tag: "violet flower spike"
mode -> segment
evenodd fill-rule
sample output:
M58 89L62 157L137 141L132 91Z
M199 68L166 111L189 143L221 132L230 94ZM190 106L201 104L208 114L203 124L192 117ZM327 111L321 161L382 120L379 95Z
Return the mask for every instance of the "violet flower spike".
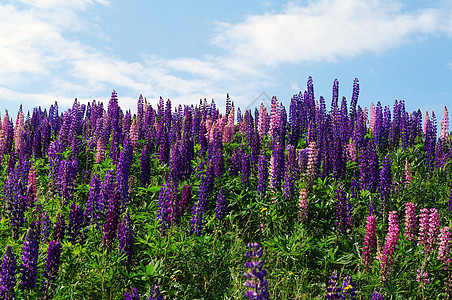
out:
M2 299L7 300L14 300L14 290L16 283L15 275L16 271L16 260L14 255L12 252L12 248L8 245L2 260L2 263L0 277L0 295Z

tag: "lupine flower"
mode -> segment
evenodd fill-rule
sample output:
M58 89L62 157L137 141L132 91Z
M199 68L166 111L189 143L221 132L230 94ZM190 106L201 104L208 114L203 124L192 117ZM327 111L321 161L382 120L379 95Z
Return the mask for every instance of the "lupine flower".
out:
M449 119L447 107L445 105L443 113L443 118L441 122L440 138L446 140L449 138Z
M248 243L248 247L250 248L250 252L246 252L245 256L247 260L245 263L245 268L250 269L244 273L246 279L245 285L248 289L245 293L245 297L249 299L269 299L269 294L267 289L268 283L265 277L267 273L263 267L265 260L263 259L261 260L263 253L263 248L261 248L259 244L255 242L256 243Z
M218 195L216 207L216 214L215 218L220 220L224 219L226 212L226 198L224 194L224 187L221 187L221 188Z
M452 213L452 181L451 179L451 183L450 192L449 201L448 208L450 213Z
M390 195L392 187L392 173L391 169L392 165L392 156L389 154L384 157L382 164L382 167L380 173L379 189L380 197L382 202L382 206L385 208L386 207L389 200Z
M384 300L385 298L384 296L379 293L375 291L373 295L372 296L371 300Z
M373 258L372 254L374 246L375 246L376 230L376 219L374 215L372 214L367 217L366 230L365 239L364 241L362 253L363 263L366 267L369 267L372 263Z
M131 126L130 129L129 137L131 142L132 147L134 150L138 147L139 133L139 125L136 118L134 118Z
M244 151L243 151L242 155L241 164L241 180L243 185L245 186L248 184L249 178L251 172L250 167L249 155Z
M451 235L449 227L445 226L447 227L442 228L441 231L440 244L438 254L438 259L444 262L446 262L448 258L450 251L451 239Z
M54 240L59 242L61 243L64 239L66 226L65 225L65 219L63 214L62 213L58 213L54 229Z
M385 243L385 247L382 254L381 261L381 268L382 282L386 281L391 269L392 264L393 260L393 256L395 252L395 249L398 243L399 233L398 218L396 210L389 212L389 227L388 232Z
M419 226L418 241L417 245L418 247L422 245L424 249L424 251L426 251L428 240L427 242L430 227L429 218L429 214L428 209L424 208L423 207L420 211L419 222Z
M338 272L334 271L331 276L328 282L328 284L326 290L326 295L325 295L327 299L339 299L341 298L340 291L341 293L341 289L338 285L338 278L337 273Z
M60 263L61 248L61 244L57 241L50 241L48 246L45 270L43 274L43 279L41 287L41 291L43 295L43 298L47 299L47 297L50 291L49 290L52 281L56 280L58 276L59 267Z
M200 185L199 190L198 202L193 206L192 213L190 232L191 235L195 234L199 237L202 233L203 224L203 215L207 207L208 203L208 190L206 177L202 177Z
M96 163L101 163L105 158L105 145L102 139L100 137L97 142L96 153Z
M275 189L279 188L280 187L283 174L284 170L284 150L282 146L276 143L273 146L272 157L271 155L270 166L269 174L270 180L270 185L269 183L270 188Z
M306 173L308 180L312 182L315 178L314 179L316 172L318 156L318 150L315 142L310 142L309 146L308 147L308 157L307 168Z
M263 152L259 155L258 166L258 179L257 192L258 196L264 196L266 193L268 178L268 173L267 158Z
M409 166L408 161L407 159L405 162L405 185L409 185L409 184L412 180L412 176L410 164Z
M428 245L426 248L427 252L429 252L433 251L438 241L438 239L440 231L440 217L438 212L437 209L432 208L430 211L429 222L429 229L428 233L427 244Z
M148 146L149 145L145 145L142 150L140 159L141 179L141 183L143 187L147 187L150 182L150 154Z
M33 289L36 283L38 256L38 251L39 245L34 232L31 228L28 230L26 235L22 253L21 277L21 281L20 285L21 289Z
M337 201L337 211L336 229L337 233L346 234L348 230L352 230L352 210L350 200L346 196L344 191L340 188L339 188L336 195Z
M14 290L16 283L15 275L16 271L16 260L14 255L12 252L12 248L8 245L6 248L4 256L3 255L0 277L0 295L2 299L7 300L14 300Z
M132 224L131 223L129 213L129 209L127 208L125 213L118 226L118 239L119 243L118 247L121 255L126 255L127 261L130 264L132 259L133 253L133 247L134 241Z
M414 242L416 238L416 213L415 204L411 202L407 202L406 204L405 217L405 234L406 240L411 241L409 242Z
M103 246L107 248L111 248L116 236L117 229L118 225L119 213L120 208L119 207L119 202L120 192L115 188L111 193L110 198L110 202L106 221L104 226L103 233L104 233L103 238Z
M356 299L356 290L355 285L351 277L352 276L346 276L343 283L341 291L341 299Z
M308 200L308 190L304 187L300 189L299 196L299 218L302 223L306 218L307 216Z
M153 285L151 290L150 295L148 300L164 300L165 298L164 296L160 295L159 285Z
M42 213L44 214L40 214L39 219L39 226L41 230L40 231L40 237L41 243L46 243L48 240L50 233L51 222L50 219L49 214L46 212Z
M128 293L130 292L125 292L124 296L124 300L139 300L140 298L139 292L138 294L136 287L132 289L132 294Z
M83 230L86 225L86 221L85 214L84 210L73 202L73 203L70 208L68 231L69 241L74 242L82 242L84 237L83 236Z
M429 273L425 271L424 273L421 269L417 269L417 275L416 280L417 282L421 282L425 285L430 283L430 279L427 277L429 277Z

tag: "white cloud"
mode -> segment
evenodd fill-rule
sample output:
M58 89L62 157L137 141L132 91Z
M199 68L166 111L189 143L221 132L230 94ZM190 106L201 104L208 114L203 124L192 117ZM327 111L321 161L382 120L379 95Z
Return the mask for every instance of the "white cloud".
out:
M432 9L418 11L414 13L402 12L400 3L380 0L320 0L303 6L291 1L282 12L262 15L250 15L242 22L234 25L222 24L220 32L211 42L219 46L225 45L233 50L234 55L248 58L260 64L275 65L282 63L297 63L305 61L334 61L343 57L351 57L366 52L379 52L399 45L411 39L413 35L422 35L435 32L438 28L437 12Z
M235 24L216 22L214 44L227 50L225 55L218 56L163 58L144 53L139 61L127 61L112 54L107 45L101 49L82 43L77 37L79 32L90 33L108 42L109 38L93 20L84 17L93 5L111 6L107 0L21 0L22 6L0 5L0 88L0 99L20 99L34 105L48 105L57 100L67 105L71 105L75 97L83 101L95 99L107 101L110 95L104 91L116 89L122 106L134 108L139 94L156 101L160 96L171 99L174 104L196 103L200 98L215 98L220 106L228 91L233 100L246 106L265 87L276 85L277 80L268 66L276 66L282 63L297 63L305 61L333 61L345 57L352 57L364 52L379 52L401 44L415 37L427 35L438 31L440 20L435 9L422 10L412 13L403 12L397 2L346 0L320 0L303 6L291 1L277 14L269 3L265 15L249 15L243 22ZM291 83L291 89L299 90L297 83ZM24 89L24 83L31 85Z

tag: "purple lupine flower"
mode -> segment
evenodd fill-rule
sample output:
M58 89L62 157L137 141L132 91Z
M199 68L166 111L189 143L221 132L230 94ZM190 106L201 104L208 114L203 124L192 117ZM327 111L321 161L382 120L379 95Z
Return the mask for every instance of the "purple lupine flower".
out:
M132 225L130 220L129 209L127 208L125 213L118 226L118 231L119 251L121 255L125 255L129 264L130 264L132 259L133 253L133 246L134 242L133 231Z
M15 275L16 271L16 260L14 255L12 252L12 248L8 245L6 248L4 256L3 255L0 277L0 295L2 299L7 300L14 300L14 290L16 283Z
M292 164L287 163L285 164L284 181L284 196L287 201L291 201L293 200L294 192L294 174L292 166ZM288 145L288 147L293 147L292 145Z
M64 239L66 227L64 214L62 213L58 213L56 220L56 223L55 223L53 240L57 241L61 243Z
M166 298L160 294L159 286L157 285L153 285L151 290L150 295L148 300L163 300Z
M337 200L337 214L336 229L337 233L342 234L346 234L348 230L352 230L352 210L350 201L340 186L337 192L336 198Z
M140 160L141 179L141 183L143 187L145 187L149 185L150 181L150 154L148 145L145 145L142 150Z
M21 289L33 289L36 284L36 279L38 267L37 268L38 258L38 254L39 244L33 229L29 228L26 235L22 253L21 276L21 281L20 285Z
M48 240L50 233L51 222L50 219L48 212L44 212L43 214L40 214L39 219L40 237L41 243L46 243Z
M86 225L86 219L84 210L73 202L73 203L70 207L69 221L68 226L68 236L69 236L68 240L72 242L82 242L84 238L83 236L83 232L84 228Z
M367 217L366 230L365 239L363 245L362 255L363 263L365 267L368 267L372 265L373 256L372 255L373 249L375 245L376 233L376 219L374 215L372 214Z
M239 172L241 169L241 151L238 151L236 147L232 152L231 159L230 158L229 174L231 177L235 177L238 176Z
M202 235L203 223L203 215L208 205L208 194L207 179L206 181L207 176L201 178L199 190L198 202L193 206L192 213L192 217L190 223L191 224L190 231L190 235L196 234L198 236Z
M109 207L106 221L103 230L104 235L103 236L103 246L107 248L111 248L116 236L119 218L120 205L119 200L120 202L120 193L116 187L111 191L110 198Z
M166 183L165 185L162 184L160 188L158 206L157 211L156 218L159 223L161 227L165 228L167 225L166 221L167 219L167 212L166 208L167 202L167 187Z
M379 188L380 197L382 202L382 206L385 208L387 205L389 200L390 194L392 187L392 173L391 169L392 165L392 156L389 154L384 157L382 164L382 167L380 173Z
M263 250L258 243L254 242L255 243L248 243L248 246L251 250L244 255L247 260L245 263L245 268L249 269L244 274L246 280L245 287L249 289L245 292L245 297L249 299L269 299L270 297L267 289L268 283L265 277L267 273L263 266L266 260L261 259L263 254Z
M121 150L119 161L117 167L117 178L116 176L117 187L121 194L121 208L125 210L128 205L129 199L129 182L128 182L131 163L132 161L132 146L129 138L126 136L124 139L124 146L122 152Z
M180 202L179 203L180 211L182 215L183 213L191 203L192 199L192 189L191 185L187 184L182 188L182 193Z
M268 180L268 169L267 158L263 150L259 156L258 167L258 178L257 193L259 197L265 196L267 188Z
M225 206L227 205L226 198L224 194L224 187L221 187L221 188L218 195L216 207L216 214L215 218L221 220L225 218L226 212L227 207Z
M270 182L269 186L273 189L277 189L281 186L281 182L284 170L284 151L283 147L276 143L274 144L270 163L270 170L269 172Z
M416 238L416 213L415 204L411 202L407 202L406 204L405 217L405 234L406 240L411 241L409 242L414 242Z
M383 295L375 291L373 295L372 296L371 300L383 300L386 298Z
M393 260L393 256L395 252L395 249L398 243L399 235L398 217L396 211L389 211L389 227L388 232L385 243L385 247L381 256L381 269L382 281L385 282L388 278L391 268Z
M138 294L136 287L132 289L132 294L128 293L130 292L125 292L124 296L124 300L139 300L140 298L139 292Z
M341 299L352 299L352 300L356 299L356 288L351 276L346 276L343 283L341 291Z
M250 164L249 155L244 151L242 152L241 163L241 181L244 186L248 185L250 173L251 172L250 168Z
M336 270L335 272L334 270L328 282L328 284L326 290L326 295L325 295L327 299L339 299L341 298L340 291L341 293L341 289L338 285L338 278Z
M427 208L422 208L420 211L419 222L419 226L418 241L417 245L418 247L422 245L423 246L423 250L426 251L428 240L428 236L430 227L429 218L429 212Z
M98 173L94 173L91 179L90 186L90 190L88 200L86 206L86 215L87 221L91 224L95 221L100 217L99 201L102 196L101 191L101 183L100 178Z
M360 184L361 190L368 190L371 192L376 192L380 176L379 175L378 156L371 142L369 142L367 146L361 154L360 152L359 158Z
M61 244L57 241L50 241L48 246L45 270L43 274L43 279L41 287L41 291L44 299L48 299L49 293L51 294L50 288L52 281L56 280L58 276L59 267L60 263L61 248L62 248Z
M110 201L110 197L111 191L116 188L114 187L116 186L114 174L112 170L107 170L104 179L103 183L101 185L101 193L102 195L101 200L99 204L99 209L102 213L102 217L106 216L109 208Z
M438 259L442 261L443 261L444 264L447 260L450 253L451 239L451 237L450 228L446 226L447 227L442 228L441 231L440 244L438 254Z

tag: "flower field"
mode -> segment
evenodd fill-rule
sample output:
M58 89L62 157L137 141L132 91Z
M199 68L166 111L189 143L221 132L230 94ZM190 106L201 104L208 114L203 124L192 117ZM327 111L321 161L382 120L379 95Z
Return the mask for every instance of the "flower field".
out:
M1 256L0 299L452 299L451 257L452 183L452 143L446 106L440 122L434 112L406 111L404 101L395 101L392 106L374 105L362 107L358 104L359 82L355 78L351 99L339 98L339 82L334 80L331 99L314 95L313 80L309 77L305 91L293 96L287 108L274 97L269 108L263 105L243 112L227 96L224 112L217 108L214 101L174 107L169 100L152 101L139 97L135 114L121 108L115 91L107 104L95 100L85 105L76 101L67 111L59 111L58 103L46 108L36 107L32 112L18 111L14 118L6 112L0 120L0 250Z

